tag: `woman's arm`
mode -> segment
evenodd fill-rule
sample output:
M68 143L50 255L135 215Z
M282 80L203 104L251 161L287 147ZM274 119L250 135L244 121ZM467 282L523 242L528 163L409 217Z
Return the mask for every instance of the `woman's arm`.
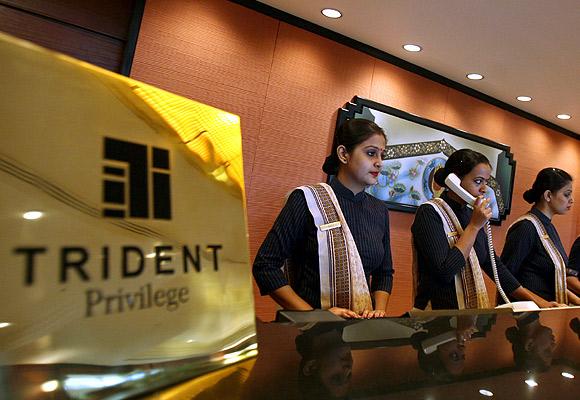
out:
M476 240L478 234L485 224L491 217L492 213L491 209L487 207L489 203L489 199L477 198L473 207L473 212L469 223L458 241L454 246L459 249L463 255L464 259L467 260Z
M574 276L568 276L566 280L568 289L577 295L580 295L580 280L578 277Z
M304 311L313 310L311 306L299 296L296 293L289 285L285 285L271 292L270 295L274 301L280 305L283 309L290 310Z
M516 276L524 261L532 251L537 233L533 224L529 221L524 220L517 223L508 231L505 243L501 257L503 264Z
M532 301L537 304L541 308L549 308L565 306L554 301L549 301L521 286L518 287L518 288L510 293L509 292L510 296L517 300L522 301Z
M465 266L465 259L460 249L456 247L450 248L443 226L441 219L439 215L432 206L425 204L418 208L411 230L414 244L420 258L426 260L433 274L441 281L447 284L453 283L455 275Z
M385 316L389 298L392 287L394 269L392 263L392 256L390 242L390 230L388 209L385 207L384 211L385 215L385 221L384 232L381 244L384 250L384 254L378 271L372 273L371 285L370 289L373 297L373 310L365 310L362 315L363 318L383 317Z
M577 296L574 292L569 289L568 288L567 293L568 301L570 305L573 305L580 306L580 297Z
M281 307L298 310L303 309L306 302L297 295L290 287L287 279L282 269L285 261L290 258L295 249L297 243L305 234L309 213L304 195L301 190L295 190L291 194L261 246L255 258L253 266L253 274L262 295L270 295Z

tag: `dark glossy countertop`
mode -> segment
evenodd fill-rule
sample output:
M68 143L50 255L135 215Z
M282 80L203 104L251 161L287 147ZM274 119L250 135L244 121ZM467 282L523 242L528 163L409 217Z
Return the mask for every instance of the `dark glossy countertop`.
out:
M71 398L98 399L142 398L162 400L189 399L326 399L334 398L357 399L414 399L427 400L450 399L485 399L480 389L498 399L555 399L580 399L580 308L569 308L530 313L512 314L510 310L470 312L432 312L405 318L388 318L373 320L332 320L334 316L326 312L284 313L286 322L257 322L258 357L232 359L232 365L208 373L203 360L188 359L165 363L134 366L110 367L53 364L43 365L13 365L0 368L1 399L67 399ZM100 379L114 375L135 377L120 384L75 394L64 390L39 394L37 384L51 378L63 381L73 373Z
M466 313L455 312L428 314L421 317L332 322L258 323L259 354L256 360L238 364L221 371L203 382L198 378L151 397L157 399L166 398L210 399L219 398L268 399L310 399L333 398L368 399L482 399L487 397L480 390L496 399L580 399L580 309L562 309L514 315L510 312Z

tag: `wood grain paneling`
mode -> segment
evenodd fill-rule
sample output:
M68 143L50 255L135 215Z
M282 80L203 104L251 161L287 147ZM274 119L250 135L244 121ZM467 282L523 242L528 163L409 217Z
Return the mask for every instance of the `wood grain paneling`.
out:
M503 129L504 118L507 112L498 108L492 106L478 99L469 96L454 89L449 89L444 122L445 124L464 131L496 141Z
M47 48L84 60L113 71L118 71L121 65L124 47L124 41L102 36L95 33L67 25L53 22L19 10L0 5L0 31L28 40Z
M132 76L192 98L241 115L243 134L251 252L253 256L283 204L285 194L295 186L325 179L320 167L329 150L338 108L356 94L511 146L517 163L514 197L511 214L502 226L493 228L496 248L501 251L507 226L530 207L522 199L522 194L531 184L537 172L545 166L557 166L575 174L575 191L580 194L580 142L429 80L331 41L223 0L151 0L147 3ZM410 229L414 214L391 211L391 243L396 273L389 314L401 314L411 307L411 272L412 258ZM575 236L580 233L580 210L577 206L571 213L554 219L565 247L569 249ZM257 316L268 320L273 317L276 305L268 298L259 296L255 288ZM486 278L488 288L493 296L494 284Z
M122 40L126 40L128 35L129 25L135 1L131 0L53 0L49 1L43 0L0 0L0 4L10 5L9 6L54 19L69 24L78 26Z
M447 104L447 99L449 88L442 85L380 60L376 60L376 63L371 91L371 99L380 103L403 110L410 113L421 115L422 117L443 123Z

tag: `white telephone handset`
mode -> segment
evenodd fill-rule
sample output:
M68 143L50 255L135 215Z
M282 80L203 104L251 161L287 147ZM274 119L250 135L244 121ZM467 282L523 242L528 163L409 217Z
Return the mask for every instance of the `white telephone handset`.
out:
M459 196L472 208L476 199L460 185L461 181L457 175L453 173L450 173L445 180L445 183L449 189Z
M506 304L498 307L511 307L514 312L521 311L538 310L539 308L533 301L510 302L502 288L499 280L494 252L491 228L488 220L485 225L485 230L487 238L488 246L495 283L498 291ZM476 198L460 185L461 181L457 175L453 173L450 173L445 180L446 186L465 201L471 209L473 208Z

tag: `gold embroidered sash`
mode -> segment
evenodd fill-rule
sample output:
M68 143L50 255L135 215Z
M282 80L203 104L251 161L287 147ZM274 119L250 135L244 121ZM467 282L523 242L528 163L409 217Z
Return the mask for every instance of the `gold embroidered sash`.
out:
M556 302L564 304L567 304L566 264L562 256L548 234L544 226L538 217L531 213L527 213L516 220L509 228L509 229L518 222L525 220L530 221L534 226L544 248L554 264L555 278L555 286Z
M480 308L490 308L487 292L480 265L474 249L472 248L465 266L455 277L455 286L458 305L459 309ZM425 202L433 207L441 217L450 248L454 247L463 232L463 230L454 212L444 200L438 198Z
M309 185L298 187L304 192L308 207L313 217L317 232L319 260L321 304L322 308L340 307L349 309L357 313L361 313L366 310L372 310L372 303L361 260L353 238L332 188L328 184L320 183L313 185Z

